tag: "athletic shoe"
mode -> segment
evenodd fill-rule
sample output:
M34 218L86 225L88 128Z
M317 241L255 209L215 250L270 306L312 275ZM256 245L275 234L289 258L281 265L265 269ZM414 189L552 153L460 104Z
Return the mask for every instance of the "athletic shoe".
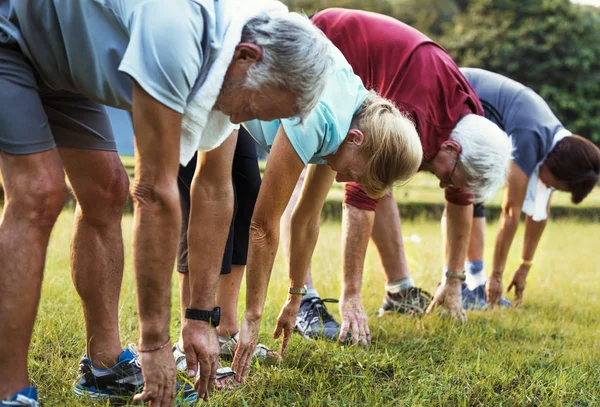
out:
M3 401L0 401L0 407L10 407L20 406L35 407L39 407L37 399L37 390L33 387L28 387L21 390L14 394L9 398Z
M173 347L172 350L175 359L177 370L182 373L187 374L187 365L186 356L182 349L179 346L177 342ZM235 376L235 371L229 367L223 367L221 366L217 368L216 380L220 380L229 377ZM200 373L198 369L197 377Z
M463 308L467 310L483 310L487 309L487 298L485 290L485 284L479 285L473 290L469 290L464 282L461 291L462 298ZM506 298L502 296L500 299L501 306L507 307L511 305L511 301Z
M337 340L340 332L340 326L329 312L324 304L325 302L336 303L340 301L328 298L324 299L315 296L310 298L306 298L301 301L300 308L297 316L295 329L304 337L308 339L315 339L320 338L332 340Z
M398 293L394 293L386 292L382 305L378 311L378 316L381 317L387 313L396 313L414 315L424 313L427 307L433 298L430 293L417 287L412 287L406 290L402 290Z
M99 369L93 366L91 360L85 355L80 359L79 371L80 377L75 386L74 392L78 396L86 396L93 400L108 400L112 402L117 402L126 400L131 398L136 394L142 391L144 384L138 352L134 344L130 344L128 349L124 350L119 357L118 362L115 366L105 369ZM190 385L177 383L177 389L176 404L183 402L192 402L198 399L198 395Z
M228 336L218 336L220 347L220 357L224 359L231 360L233 359L239 338L239 332L230 337ZM261 363L268 365L273 365L279 363L281 359L277 352L273 351L263 344L259 343L254 351L253 358Z

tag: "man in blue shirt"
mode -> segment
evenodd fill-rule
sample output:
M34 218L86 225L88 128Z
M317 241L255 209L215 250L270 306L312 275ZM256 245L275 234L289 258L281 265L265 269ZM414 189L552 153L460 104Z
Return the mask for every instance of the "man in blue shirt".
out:
M0 228L0 400L8 399L12 405L36 405L35 390L28 389L27 354L37 307L49 235L66 198L65 170L78 202L75 217L72 264L75 286L82 299L86 324L87 357L82 358L77 393L104 399L130 395L143 381L144 391L136 398L156 406L172 405L175 388L175 368L169 341L170 283L180 226L177 187L178 163L186 163L197 149L208 162L207 172L229 178L235 138L225 140L234 124L256 118L305 117L317 102L324 87L330 63L330 45L306 19L288 12L279 1L260 0L247 7L239 1L177 0L100 0L96 1L0 0L0 165L6 198ZM120 162L104 108L99 103L132 111L136 143L136 176L132 194L135 208L133 257L138 291L141 357L121 348L118 329L118 303L123 267L123 252L120 221L128 190L128 178ZM211 192L204 202L216 203L216 208L199 207L221 216L209 217L205 224L212 234L203 236L208 260L218 266L231 215L231 184L213 176L200 181ZM207 344L217 340L207 321L194 321L197 330L194 345L201 357L203 378L196 386L201 397L206 397L217 355ZM190 308L212 311L210 302L190 304Z

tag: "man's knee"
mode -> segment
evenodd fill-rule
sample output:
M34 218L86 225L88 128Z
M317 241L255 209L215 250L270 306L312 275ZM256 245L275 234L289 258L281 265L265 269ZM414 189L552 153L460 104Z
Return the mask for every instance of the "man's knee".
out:
M16 186L9 191L9 200L7 204L7 216L14 216L31 222L35 225L44 228L52 228L64 205L68 194L68 190L62 172L59 174L46 173L44 174L32 174L28 177L23 177Z
M85 187L85 193L81 194L76 192L78 203L85 219L90 222L100 225L105 225L113 221L119 221L123 213L127 200L129 192L129 179L125 170L121 167L117 167L100 182L93 182Z

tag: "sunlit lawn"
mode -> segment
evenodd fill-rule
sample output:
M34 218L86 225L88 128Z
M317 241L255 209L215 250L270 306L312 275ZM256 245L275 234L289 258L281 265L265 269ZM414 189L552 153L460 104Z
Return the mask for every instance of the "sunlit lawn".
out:
M489 312L469 312L469 322L462 325L438 315L418 319L390 316L380 319L374 316L382 298L384 283L376 253L369 249L362 295L370 317L374 345L367 349L324 342L306 341L295 335L284 363L276 368L253 367L249 384L235 391L214 395L213 405L296 406L516 406L595 406L600 405L600 291L598 255L599 225L561 221L550 224L542 241L528 284L524 306L518 310L511 309ZM94 404L73 398L71 391L77 376L77 365L85 347L82 314L78 297L70 280L68 247L71 233L72 212L64 211L53 234L46 267L42 299L29 361L32 379L40 392L43 406L77 406ZM433 291L441 270L439 227L437 221L404 222L404 236L418 235L421 243L406 242L413 279L423 288ZM321 229L321 236L313 262L316 285L322 296L338 297L340 285L340 224L327 222ZM137 339L135 297L131 259L131 215L123 221L126 247L126 269L120 305L120 327L124 345ZM280 344L270 338L276 316L286 296L287 280L283 261L279 255L271 282L261 337L262 342L275 348ZM522 235L520 230L506 271L505 284L518 264ZM173 289L171 334L176 339L179 324L177 313L178 293ZM492 238L487 243L486 260L491 260ZM495 224L488 227L488 236L494 236ZM331 310L339 316L334 305Z

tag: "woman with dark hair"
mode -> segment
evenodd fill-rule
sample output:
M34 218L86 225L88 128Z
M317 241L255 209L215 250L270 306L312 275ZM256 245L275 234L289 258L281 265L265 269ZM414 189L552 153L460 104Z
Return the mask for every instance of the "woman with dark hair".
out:
M525 233L521 264L515 272L508 286L508 291L515 289L515 305L521 304L527 276L533 263L533 257L547 222L551 194L553 190L569 192L573 203L578 205L590 193L598 182L600 170L600 149L591 142L580 136L571 134L555 116L545 101L531 89L506 77L480 69L462 68L462 72L478 94L487 117L505 130L512 138L515 149L506 184L493 258L492 271L486 288L486 278L483 269L483 256L485 225L485 210L481 205L475 207L471 238L466 265L466 283L462 292L464 307L472 309L480 309L487 305L491 306L511 304L502 297L502 278L510 247L518 227L521 211L526 214Z

